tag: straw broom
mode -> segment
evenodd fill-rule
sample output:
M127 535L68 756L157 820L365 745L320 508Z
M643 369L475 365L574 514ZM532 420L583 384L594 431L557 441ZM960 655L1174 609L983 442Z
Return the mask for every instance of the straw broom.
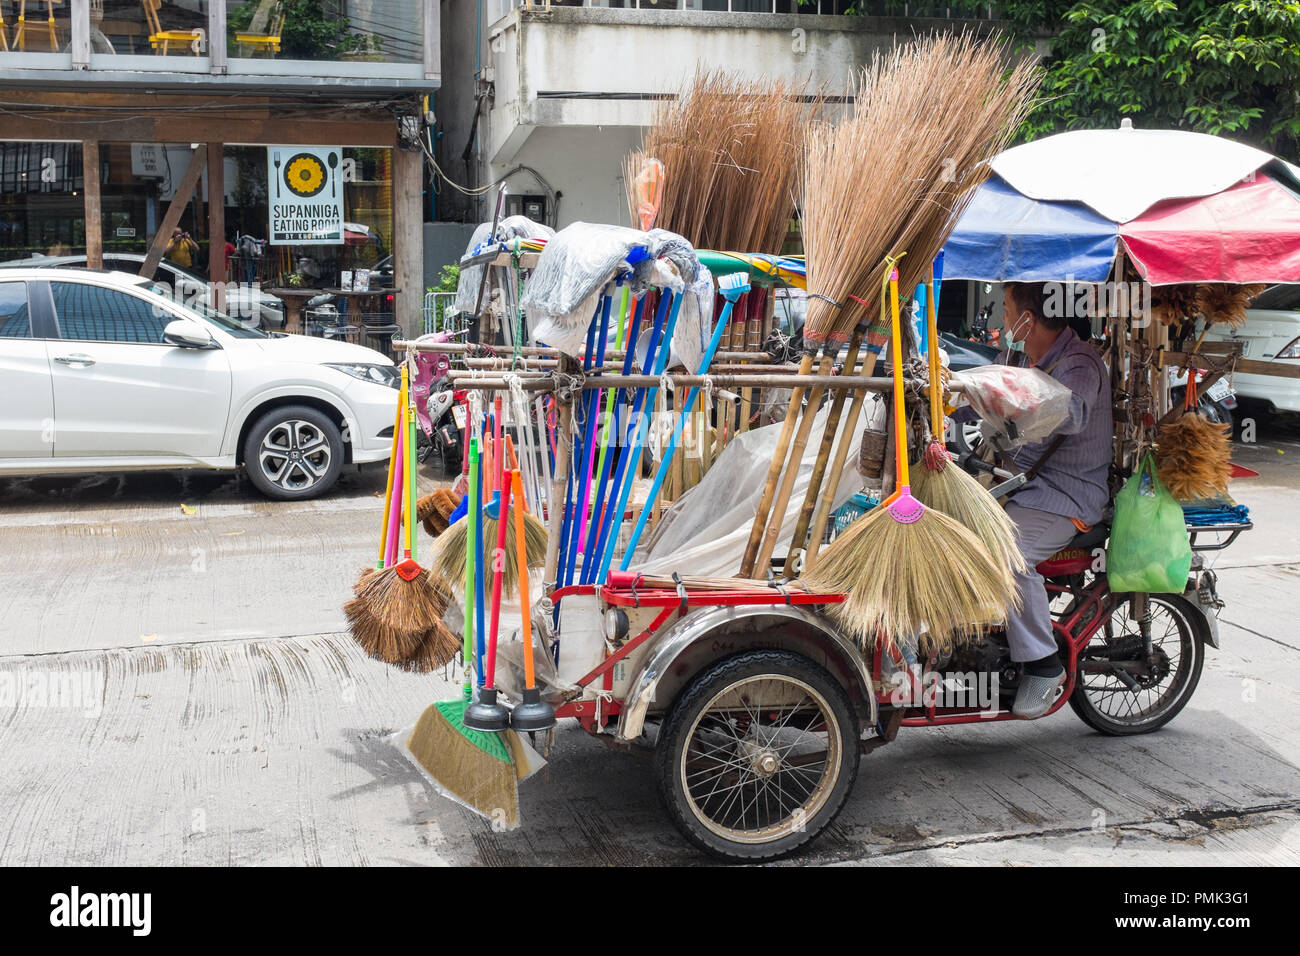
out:
M1016 573L1025 570L1025 561L1017 543L1016 529L1006 512L986 489L972 476L959 467L954 467L942 440L944 429L942 405L943 401L933 270L932 265L926 286L931 442L926 451L913 488L916 498L928 507L951 517L972 531L994 559Z
M1195 371L1189 369L1185 388L1183 413L1173 421L1159 427L1157 434L1156 461L1157 476L1179 502L1188 503L1221 497L1226 494L1228 481L1231 476L1230 456L1231 452L1230 425L1213 423L1198 412L1198 397Z
M403 560L369 574L357 585L355 598L344 607L354 635L363 646L369 645L373 656L392 663L402 663L410 659L426 635L439 624L447 605L450 590L436 577L432 578L418 563L415 528L416 458L414 454L415 414L410 391L406 386L404 411L405 422L401 456L406 544ZM401 374L404 387L408 380L408 369L403 365Z
M467 572L468 521L460 520L451 525L438 539L432 566L432 572L455 583L462 583ZM543 523L526 510L526 505L521 501L518 506L525 508L525 548L530 566L539 567L545 562L548 540L547 529ZM503 591L508 596L515 596L520 578L518 565L514 522L507 520L507 546L502 558L503 568ZM496 550L497 521L507 516L498 515L496 519L485 515L483 522L484 534L480 546L479 559L486 562L485 567L492 567ZM512 467L518 469L518 464L512 444L507 435L501 454L507 455Z
M884 266L872 265L911 252L910 270L929 262L938 251L973 189L988 173L982 161L1003 147L1030 106L1037 81L1034 69L1025 64L1004 75L1000 48L966 35L933 37L876 57L860 76L853 114L836 128L815 128L809 136L804 165L804 226L809 296L800 373L809 374L818 349L837 354L851 327L848 299L864 300L882 283ZM770 557L789 496L775 493L788 454L792 470L802 458L803 445L789 449L804 392L796 389L774 454L739 573L748 577ZM908 117L908 142L899 143L898 117Z
M804 584L812 591L846 593L845 602L828 606L828 613L864 647L873 646L882 635L891 642L895 636L917 635L921 655L950 648L954 634L971 634L982 624L1002 618L1016 599L1016 585L1010 570L993 559L974 534L953 519L920 503L910 494L901 343L896 274L892 273L889 285L892 325L893 400L898 491L866 516L854 523L829 547L814 571L804 577Z
M417 500L417 518L430 536L435 538L448 528L451 516L459 505L459 498L451 490L439 488Z

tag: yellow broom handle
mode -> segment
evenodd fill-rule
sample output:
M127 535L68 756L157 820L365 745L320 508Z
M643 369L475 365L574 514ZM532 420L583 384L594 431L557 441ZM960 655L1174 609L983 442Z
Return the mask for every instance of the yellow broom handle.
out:
M398 467L397 458L398 437L402 422L402 411L405 406L405 382L399 389L397 411L390 454L390 462L387 479L380 548L378 561L382 565L386 559L391 505L396 468Z
M896 475L898 488L909 487L910 483L905 425L905 408L903 386L901 335L898 294L898 279L897 270L893 269L890 275L889 283L892 329L891 335L894 388L894 411L896 435Z

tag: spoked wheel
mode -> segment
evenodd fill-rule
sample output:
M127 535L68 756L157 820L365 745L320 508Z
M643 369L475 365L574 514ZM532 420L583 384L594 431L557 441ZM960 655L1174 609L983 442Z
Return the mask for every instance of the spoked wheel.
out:
M1131 602L1125 598L1111 610L1109 618L1079 657L1080 672L1069 704L1087 725L1107 735L1132 735L1152 732L1172 720L1190 699L1200 677L1204 659L1202 624L1186 600L1174 594L1149 595L1151 654L1147 658L1141 622L1130 617ZM1122 663L1141 665L1133 670L1117 667Z
M844 690L827 672L800 655L777 651L754 651L723 660L702 673L680 696L664 724L655 752L661 794L672 818L688 839L703 850L727 859L763 861L787 855L815 838L838 814L852 786L859 760L857 718Z

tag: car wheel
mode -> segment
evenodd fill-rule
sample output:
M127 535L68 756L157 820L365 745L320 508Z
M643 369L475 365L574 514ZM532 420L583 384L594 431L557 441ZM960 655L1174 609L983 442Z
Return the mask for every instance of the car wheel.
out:
M290 405L277 408L260 417L249 431L244 443L244 463L251 482L266 496L280 500L301 500L315 497L329 490L335 484L342 469L344 454L343 440L338 427L322 412L307 406Z

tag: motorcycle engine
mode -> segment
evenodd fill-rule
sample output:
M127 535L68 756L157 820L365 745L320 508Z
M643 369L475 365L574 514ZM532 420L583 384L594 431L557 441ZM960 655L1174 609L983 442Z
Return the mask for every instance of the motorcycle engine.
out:
M964 640L947 653L939 655L932 668L941 671L972 672L997 674L999 694L1014 693L1018 686L1020 669L1011 659L1005 631L999 628L986 630L976 637Z

